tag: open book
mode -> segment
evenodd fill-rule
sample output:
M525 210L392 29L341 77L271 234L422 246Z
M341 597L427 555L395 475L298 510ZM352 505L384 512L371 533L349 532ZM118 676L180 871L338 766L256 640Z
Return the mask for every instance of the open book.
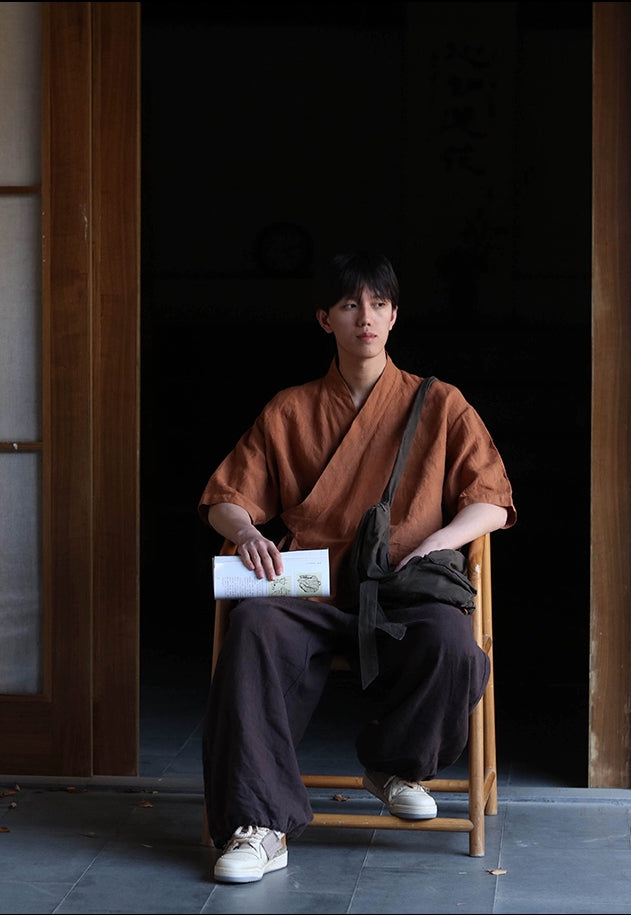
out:
M320 550L298 550L282 552L284 571L272 581L257 578L254 572L247 569L239 556L214 556L213 561L213 575L214 595L216 599L239 599L256 596L329 597L330 593L329 549Z

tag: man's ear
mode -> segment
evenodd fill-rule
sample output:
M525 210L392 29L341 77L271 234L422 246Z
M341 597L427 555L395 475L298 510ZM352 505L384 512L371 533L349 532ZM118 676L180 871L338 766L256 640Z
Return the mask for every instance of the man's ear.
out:
M395 323L398 315L398 306L394 306L392 309L392 314L390 323L389 328L389 330L391 330Z
M316 318L318 322L325 332L330 334L333 333L329 320L329 314L326 310L322 309L318 309L316 312Z

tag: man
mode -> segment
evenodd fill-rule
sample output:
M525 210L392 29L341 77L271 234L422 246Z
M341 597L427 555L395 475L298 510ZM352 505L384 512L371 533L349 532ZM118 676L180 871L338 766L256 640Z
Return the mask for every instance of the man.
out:
M357 597L345 568L361 517L384 491L421 378L396 368L385 348L398 314L399 284L391 263L384 256L360 253L335 257L318 295L316 316L321 329L335 338L336 355L325 377L278 392L212 475L199 502L201 516L222 536L235 543L243 564L258 577L272 580L283 572L282 549L329 549L331 572L330 598L249 598L235 605L212 683L204 731L204 781L210 833L221 854L214 867L214 878L223 882L250 882L287 865L287 840L299 836L313 817L308 795L301 779L295 751L321 698L333 652L343 650L357 658ZM408 818L436 817L436 802L420 784L457 760L467 743L469 714L481 697L489 677L489 660L474 641L470 618L456 606L436 600L414 600L393 615L404 627L403 637L377 632L379 674L365 692L374 698L376 714L369 722L358 722L357 755L365 770L364 787L386 804L391 814ZM409 456L391 507L390 560L393 569L436 550L458 550L482 534L511 526L516 518L510 485L500 456L480 417L455 387L435 379L428 392ZM275 518L281 518L289 534L276 546L258 527Z

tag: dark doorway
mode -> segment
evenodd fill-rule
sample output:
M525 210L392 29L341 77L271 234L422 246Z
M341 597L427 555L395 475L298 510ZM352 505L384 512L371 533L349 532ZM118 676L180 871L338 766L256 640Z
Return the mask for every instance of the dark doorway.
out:
M484 418L508 466L518 511L517 527L493 538L498 741L539 764L542 747L561 784L586 785L588 731L591 123L591 3L383 3L143 3L142 531L141 641L146 671L168 670L171 657L207 684L211 644L210 561L220 541L197 520L196 505L208 475L276 389L322 374L329 361L306 303L313 259L337 249L363 245L385 250L400 267L403 291L400 319L390 350L396 363L420 374L434 374L459 386Z

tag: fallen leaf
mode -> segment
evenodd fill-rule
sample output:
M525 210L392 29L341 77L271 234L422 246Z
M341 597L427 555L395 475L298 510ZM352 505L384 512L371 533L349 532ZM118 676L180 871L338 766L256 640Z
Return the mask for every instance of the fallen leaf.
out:
M140 802L135 806L142 807L149 807L149 808L153 807L153 803L151 801L145 800Z
M350 798L339 793L334 795L332 799L338 802L344 802L346 801Z
M83 793L87 791L87 789L85 788L79 788L72 786L68 786L65 790L70 793Z
M492 869L487 869L487 872L491 874L492 875L503 875L507 873L507 870L502 868L494 868Z
M3 826L1 827L0 828L0 833L9 833L10 831L9 827Z
M17 802L13 801L8 805L8 809L14 809L18 807Z
M17 793L17 791L13 789L5 789L0 795L0 797L12 796L13 795Z

